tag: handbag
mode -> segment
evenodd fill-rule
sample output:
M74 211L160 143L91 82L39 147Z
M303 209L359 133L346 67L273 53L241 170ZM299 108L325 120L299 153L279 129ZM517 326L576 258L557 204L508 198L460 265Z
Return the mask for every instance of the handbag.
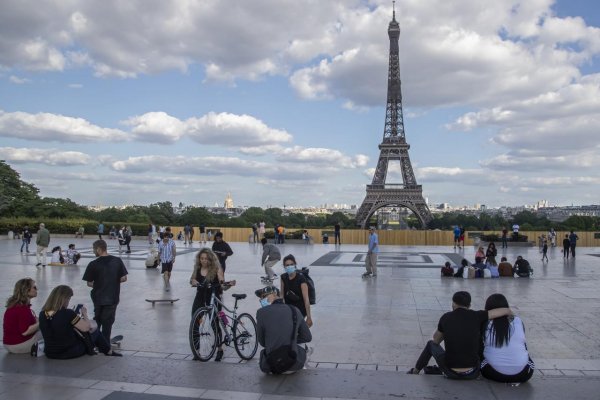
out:
M297 320L297 314L293 306L289 306L292 313L292 327L291 344L281 346L275 349L266 355L266 360L273 374L280 374L289 370L296 362L297 357L295 341Z

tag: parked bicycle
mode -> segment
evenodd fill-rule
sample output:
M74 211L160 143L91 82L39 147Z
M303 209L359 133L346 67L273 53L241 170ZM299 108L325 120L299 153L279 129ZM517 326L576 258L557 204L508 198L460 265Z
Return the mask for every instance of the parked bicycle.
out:
M224 344L229 347L234 346L236 352L242 360L251 360L257 352L258 344L256 333L256 322L250 314L244 313L237 315L238 301L246 298L247 294L231 294L236 300L232 311L216 296L216 290L221 286L226 290L231 286L226 283L219 285L206 283L201 286L211 290L211 296L210 305L199 309L193 314L189 329L189 343L195 359L206 362L212 358L217 348ZM218 308L219 304L223 308L220 312Z

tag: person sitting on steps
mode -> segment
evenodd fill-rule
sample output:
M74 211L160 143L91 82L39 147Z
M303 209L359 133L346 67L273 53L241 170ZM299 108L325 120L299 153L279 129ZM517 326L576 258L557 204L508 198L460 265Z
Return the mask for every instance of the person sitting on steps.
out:
M426 367L431 357L434 357L441 373L450 379L465 380L476 379L480 373L480 360L479 356L482 326L489 320L512 315L510 308L501 308L485 311L474 311L470 309L471 301L471 295L465 291L455 292L452 298L452 311L444 314L439 320L437 329L433 335L433 339L428 342L423 350L414 367L409 370L407 374L417 374ZM442 340L445 345L445 349L441 347Z

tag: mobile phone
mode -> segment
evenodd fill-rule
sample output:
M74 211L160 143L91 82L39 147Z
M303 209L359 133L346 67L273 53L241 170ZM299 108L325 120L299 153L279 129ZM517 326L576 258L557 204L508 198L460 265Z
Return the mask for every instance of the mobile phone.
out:
M76 314L79 314L83 306L83 304L78 304L75 308L74 310Z

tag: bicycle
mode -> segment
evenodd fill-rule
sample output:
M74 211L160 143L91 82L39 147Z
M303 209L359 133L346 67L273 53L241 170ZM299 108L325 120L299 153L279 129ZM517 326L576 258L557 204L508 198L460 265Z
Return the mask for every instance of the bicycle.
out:
M193 314L189 329L189 340L194 359L205 362L212 358L217 348L224 344L230 348L232 343L241 360L251 360L257 352L258 344L256 333L256 323L253 317L247 313L243 313L237 316L238 301L246 298L247 294L231 294L236 300L232 311L216 296L216 289L220 286L224 286L226 291L231 285L226 284L220 285L213 285L206 283L201 286L211 290L211 296L210 305L200 308ZM222 305L222 310L218 311L218 305Z

